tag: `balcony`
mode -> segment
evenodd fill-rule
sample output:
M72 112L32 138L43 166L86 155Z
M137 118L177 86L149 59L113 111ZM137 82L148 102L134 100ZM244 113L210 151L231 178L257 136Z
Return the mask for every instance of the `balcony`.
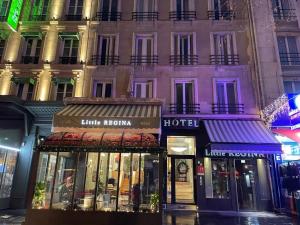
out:
M223 11L218 11L214 10L212 11L208 11L208 18L212 20L231 20L235 18L235 14L233 10Z
M38 64L39 60L39 56L22 56L21 63L26 64Z
M200 112L200 104L170 104L169 107L169 113L172 114L199 114Z
M131 56L131 58L130 63L134 65L151 65L158 64L158 57L157 55L147 56L140 56L135 55Z
M212 104L212 113L217 114L243 114L244 112L244 104Z
M65 15L65 20L68 21L81 21L82 19L82 15Z
M227 65L238 65L239 63L239 56L237 55L210 55L210 64L214 64Z
M175 65L197 65L198 63L198 55L171 55L170 58L170 64Z
M196 18L196 11L171 11L173 12L169 12L169 19L172 20L178 20L183 21L187 20L185 21L195 20Z
M279 53L280 57L281 65L300 65L300 53Z
M76 56L74 57L59 57L59 63L62 64L77 64L77 58Z
M121 20L121 12L109 12L103 11L105 12L99 11L101 12L97 12L96 19L99 21L117 21Z
M105 56L97 55L93 55L91 61L92 59L92 64L95 65L114 65L119 64L119 56Z
M31 21L46 21L47 19L47 15L31 15L29 19Z
M281 9L275 8L273 11L273 13L274 19L278 21L278 20L289 21L287 22L292 21L297 21L297 16L295 10L296 9Z
M158 16L159 16L158 12L133 12L132 15L132 20L139 21L153 21L158 20Z

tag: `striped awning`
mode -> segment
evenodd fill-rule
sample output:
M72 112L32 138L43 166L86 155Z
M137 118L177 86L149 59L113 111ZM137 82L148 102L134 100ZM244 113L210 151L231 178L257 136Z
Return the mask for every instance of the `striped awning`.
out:
M281 145L276 139L272 133L267 129L261 121L255 120L204 120L204 125L208 135L209 139L209 144L206 146L209 150L226 152L239 153L247 152L252 153L259 153L266 154L281 153Z
M156 104L149 105L141 104L71 104L73 105L68 105L62 110L54 115L53 122L53 132L74 132L74 127L76 132L92 132L94 131L99 132L100 130L107 131L114 131L117 129L118 133L120 130L134 130L135 132L148 133L156 133L160 132L160 128L161 106Z

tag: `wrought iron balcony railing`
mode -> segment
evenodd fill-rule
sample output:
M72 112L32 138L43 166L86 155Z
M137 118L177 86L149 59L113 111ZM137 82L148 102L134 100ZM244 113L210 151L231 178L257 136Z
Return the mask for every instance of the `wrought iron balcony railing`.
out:
M121 12L113 12L103 11L99 11L101 12L97 12L96 19L99 21L117 21L121 20Z
M280 57L281 65L300 65L300 53L279 53Z
M217 114L243 114L244 112L244 104L212 104L212 113Z
M131 64L138 65L153 65L158 63L158 57L157 55L147 56L142 56L135 55L131 56Z
M237 55L210 55L210 64L214 64L229 65L235 65L239 64L239 56Z
M170 104L169 107L169 112L172 114L196 114L200 113L200 104Z
M74 57L59 57L59 63L62 64L77 64L77 58L76 56Z
M81 21L82 19L82 15L65 15L65 20L68 21Z
M279 20L292 21L296 21L297 19L297 17L295 9L282 9L274 8L273 11L273 15L275 20Z
M172 11L170 12L169 13L169 19L172 20L195 20L196 18L196 11Z
M39 60L39 56L22 56L21 63L26 64L38 64Z
M171 55L170 58L170 64L177 65L194 65L198 64L198 55Z
M235 14L233 10L222 11L212 10L213 11L208 11L208 18L214 20L231 20L235 18Z
M47 19L47 15L31 15L29 19L31 21L46 21Z
M119 58L120 60L119 56L107 56L103 55L105 56L99 55L93 55L91 61L92 59L92 64L95 65L115 65L119 63Z
M132 15L132 20L141 21L153 21L158 20L159 13L157 12L133 12Z

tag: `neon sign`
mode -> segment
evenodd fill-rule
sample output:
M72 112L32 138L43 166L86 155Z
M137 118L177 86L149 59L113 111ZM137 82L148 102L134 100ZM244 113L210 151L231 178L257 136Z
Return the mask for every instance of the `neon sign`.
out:
M17 29L20 16L22 7L23 5L23 0L12 0L10 8L8 15L7 22L10 27L14 30L16 31Z

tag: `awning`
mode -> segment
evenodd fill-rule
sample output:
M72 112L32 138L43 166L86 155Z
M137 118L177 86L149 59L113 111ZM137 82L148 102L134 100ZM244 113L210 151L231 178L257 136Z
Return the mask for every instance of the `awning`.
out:
M243 153L247 152L251 153L268 154L281 153L281 145L276 139L272 133L265 127L261 121L255 120L204 120L204 125L208 135L210 143L206 146L208 150L218 151L232 153Z
M160 104L138 104L125 102L121 104L114 103L114 104L103 103L97 104L74 104L68 105L61 111L55 114L53 120L53 132L101 132L99 131L108 132L121 132L125 131L137 133L160 133L160 126L161 108Z
M67 151L77 149L92 150L90 151L101 150L106 150L135 149L137 150L141 148L146 149L154 149L159 150L159 143L156 135L150 134L119 133L111 133L101 132L95 133L91 132L77 133L65 133L61 132L59 133L53 133L44 140L38 147L39 150L46 151Z

